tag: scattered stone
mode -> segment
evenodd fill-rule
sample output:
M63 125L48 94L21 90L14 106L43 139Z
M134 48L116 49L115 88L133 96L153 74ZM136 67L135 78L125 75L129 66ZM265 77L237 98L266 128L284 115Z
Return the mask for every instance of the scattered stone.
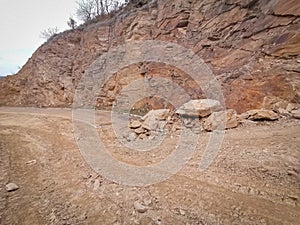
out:
M295 110L291 111L292 116L297 119L300 119L300 109Z
M156 110L152 110L147 113L143 118L142 116L142 120L145 121L146 119L150 119L153 120L151 119L162 120L167 120L167 118L168 118L170 114L170 110L168 109L160 109Z
M275 120L279 119L279 115L273 111L271 110L259 109L261 110L251 110L247 112L242 115L243 118L251 120Z
M147 138L147 135L144 133L143 133L139 135L139 138L143 140Z
M295 195L289 195L288 197L294 201L297 201L299 198L299 196Z
M8 183L6 186L6 191L9 192L15 191L19 189L18 185L17 185L14 183Z
M290 114L286 109L280 108L279 107L278 112L279 114L285 116L290 116Z
M145 213L148 209L149 208L143 205L137 201L134 202L134 207L137 212L141 213Z
M179 211L180 215L185 216L186 215L186 211L182 209L179 209Z
M192 100L186 103L179 108L176 112L178 114L182 116L191 117L204 117L209 116L212 112L217 111L219 111L221 108L220 102L215 100L209 99L200 99L198 100Z
M136 120L130 123L130 128L135 129L136 129L142 126L141 122Z
M130 133L127 138L128 143L129 142L131 142L137 139L135 138L137 137L135 133Z
M167 122L165 121L168 119L170 112L170 110L168 109L162 109L158 110L152 110L147 113L142 119L144 122L143 121L142 127L148 130L154 131L163 129ZM165 123L162 123L163 122Z
M298 175L295 171L291 170L288 170L287 173L288 175L293 176L298 176Z
M37 161L35 160L31 160L27 162L26 161L26 165L32 165L36 164Z
M134 130L136 134L140 135L141 134L145 132L145 129L141 127L139 128L138 128Z
M239 124L239 122L237 114L235 110L230 109L230 110L225 111L217 112L212 113L205 122L204 125L204 129L207 131L209 131L221 129L227 129L236 128Z
M138 224L145 225L156 225L155 221L154 221L149 217L145 217L141 218Z
M290 112L297 109L297 106L295 104L291 103L290 102L286 108L287 111Z
M266 96L263 101L263 109L272 110L277 112L280 108L282 109L286 109L289 103L289 102L280 98L273 96Z
M93 189L94 191L98 190L99 186L100 188L101 183L100 183L99 179L96 179L94 182Z
M144 199L143 203L147 206L149 206L152 202L150 198L146 199Z
M145 130L150 131L151 131L151 128L146 124L142 124L142 126Z

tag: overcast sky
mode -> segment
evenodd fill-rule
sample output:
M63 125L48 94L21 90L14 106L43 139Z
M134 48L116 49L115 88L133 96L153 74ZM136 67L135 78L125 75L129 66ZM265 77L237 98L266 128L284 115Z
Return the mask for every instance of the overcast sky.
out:
M33 53L45 40L40 38L40 32L50 27L58 27L60 31L68 29L67 22L69 16L74 16L76 9L76 0L0 0L0 28L1 32L0 37L0 76L18 72L18 68L23 66Z

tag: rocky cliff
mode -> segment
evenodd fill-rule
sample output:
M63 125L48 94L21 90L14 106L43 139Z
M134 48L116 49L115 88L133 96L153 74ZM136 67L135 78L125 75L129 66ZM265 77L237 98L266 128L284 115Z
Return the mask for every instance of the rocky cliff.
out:
M235 109L239 112L262 107L265 97L283 99L289 102L300 103L300 32L300 1L295 0L160 0L154 1L138 1L136 5L131 5L114 15L97 22L69 31L59 34L40 47L17 74L0 80L0 105L26 106L63 107L72 105L74 92L80 78L92 62L108 50L132 40L160 40L176 43L192 50L208 64L217 78L221 83L226 100L227 107ZM106 85L99 95L97 106L101 108L112 104L115 95L135 77L144 76L146 72L153 76L161 74L179 84L194 98L202 97L203 93L185 73L174 67L157 63L149 63L145 65L141 63L127 67L118 72ZM146 65L147 71L142 70Z

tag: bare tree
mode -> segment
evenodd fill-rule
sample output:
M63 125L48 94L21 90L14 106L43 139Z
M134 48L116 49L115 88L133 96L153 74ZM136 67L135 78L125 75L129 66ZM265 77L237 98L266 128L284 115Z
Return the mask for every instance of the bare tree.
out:
M91 20L94 16L94 2L91 0L79 0L81 1L77 1L78 8L77 9L77 15L82 21L86 22Z
M77 10L77 14L78 18L85 22L89 21L100 15L109 14L110 12L118 10L120 6L129 2L126 0L79 0L77 3L78 7Z
M40 37L47 40L54 36L55 35L59 32L59 29L56 27L52 28L49 28L45 30L40 33Z
M77 26L77 22L71 17L69 17L69 20L67 22L68 26L73 29L75 29Z

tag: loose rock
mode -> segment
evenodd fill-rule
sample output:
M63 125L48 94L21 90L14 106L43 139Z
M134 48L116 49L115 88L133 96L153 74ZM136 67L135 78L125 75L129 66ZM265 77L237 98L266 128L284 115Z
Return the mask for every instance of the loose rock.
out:
M100 183L99 179L96 179L94 182L93 189L94 191L98 190L99 186L100 188L101 183Z
M243 118L251 120L275 120L279 119L279 115L273 111L271 110L259 109L261 110L251 110L243 114L242 115Z
M137 212L141 213L145 213L148 209L149 208L143 205L137 201L134 202L134 207Z
M140 127L140 128L135 129L135 133L139 135L140 134L144 133L145 131L145 129L144 129Z
M227 129L236 128L239 124L239 123L236 111L231 109L226 111L216 112L212 113L205 122L204 124L204 128L206 131L210 131L220 129Z
M291 111L292 116L297 119L300 119L300 109L295 110Z
M130 133L127 138L127 141L131 142L135 140L136 140L136 134L134 133Z
M204 117L209 116L212 112L217 111L219 111L221 108L220 102L215 100L209 99L200 99L198 100L192 100L186 103L179 108L176 112L178 114L182 116L193 117Z
M18 185L17 185L14 183L10 183L6 185L6 191L9 192L15 191L19 189Z
M142 124L140 124L142 123L136 120L134 121L130 124L130 128L135 129L141 127Z

